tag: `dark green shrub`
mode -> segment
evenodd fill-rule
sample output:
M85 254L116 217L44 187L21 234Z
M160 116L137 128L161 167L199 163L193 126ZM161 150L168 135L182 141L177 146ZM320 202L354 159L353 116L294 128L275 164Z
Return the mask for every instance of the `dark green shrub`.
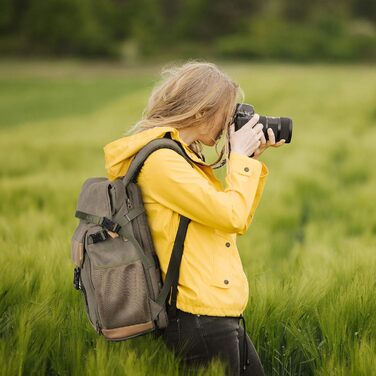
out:
M376 35L351 35L344 24L338 21L322 22L306 24L290 22L274 19L259 18L252 21L247 32L230 35L218 39L215 44L215 50L216 54L223 57L242 58L266 58L302 61L317 60L355 60L359 59L368 60L375 59Z

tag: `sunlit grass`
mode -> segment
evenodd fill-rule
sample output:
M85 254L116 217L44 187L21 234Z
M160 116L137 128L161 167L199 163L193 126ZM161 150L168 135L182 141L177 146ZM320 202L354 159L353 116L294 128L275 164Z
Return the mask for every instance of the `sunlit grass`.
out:
M376 301L375 297L376 243L375 143L376 139L376 73L368 66L326 66L222 63L222 67L239 82L246 93L246 101L254 104L257 112L274 116L290 116L295 120L292 143L279 149L270 149L260 158L268 165L270 172L262 200L248 233L238 238L238 244L250 287L250 300L245 314L248 332L256 346L268 375L372 375L376 366ZM84 179L90 176L105 176L102 146L118 137L139 118L160 68L93 67L78 63L72 65L52 63L41 65L46 70L38 72L35 65L0 64L0 155L2 163L0 170L0 260L2 271L0 275L0 370L3 375L47 374L52 375L165 375L188 374L160 340L147 336L119 343L110 343L97 336L87 321L80 295L73 288L70 255L70 238L77 223L74 214L77 196ZM202 375L223 375L221 365L215 362L206 370L201 370ZM216 174L223 179L223 169Z

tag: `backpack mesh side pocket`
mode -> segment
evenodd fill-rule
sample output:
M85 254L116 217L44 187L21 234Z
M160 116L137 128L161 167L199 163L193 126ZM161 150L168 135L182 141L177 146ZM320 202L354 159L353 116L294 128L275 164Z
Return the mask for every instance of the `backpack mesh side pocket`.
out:
M90 236L101 230L100 226L95 226L87 232L87 256L90 260L90 269L85 273L90 273L89 277L92 283L94 294L98 321L101 331L105 336L110 329L110 335L121 336L125 333L129 338L129 328L142 324L147 324L147 331L154 329L154 324L149 303L150 293L147 286L144 268L136 249L132 242L122 236L113 238L110 236L105 240L94 243L90 243ZM141 325L142 334L145 329ZM141 333L136 332L132 335L137 335Z
M93 280L98 303L98 309L102 322L103 327L110 329L127 325L134 325L138 323L150 321L150 309L148 305L148 296L146 282L143 277L143 267L141 261L137 261L132 263L118 266L108 267L94 267ZM143 312L143 317L139 316Z

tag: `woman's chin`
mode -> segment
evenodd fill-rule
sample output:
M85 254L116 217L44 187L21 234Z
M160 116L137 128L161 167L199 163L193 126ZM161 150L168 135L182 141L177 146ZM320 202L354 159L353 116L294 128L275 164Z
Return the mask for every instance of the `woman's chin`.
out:
M215 144L215 142L211 140L209 141L205 141L201 140L201 143L205 145L206 146L214 146Z

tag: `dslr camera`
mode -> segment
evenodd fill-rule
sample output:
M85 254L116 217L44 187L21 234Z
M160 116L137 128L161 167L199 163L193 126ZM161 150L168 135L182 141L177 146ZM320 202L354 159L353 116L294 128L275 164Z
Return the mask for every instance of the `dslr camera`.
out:
M275 136L275 141L278 142L282 139L285 139L285 143L290 143L292 136L292 119L285 117L272 117L260 115L258 123L261 123L263 126L263 131L266 141L268 141L268 128L272 129ZM251 119L255 113L253 105L242 103L238 103L236 106L235 112L233 116L232 122L235 126L235 131L237 131Z

